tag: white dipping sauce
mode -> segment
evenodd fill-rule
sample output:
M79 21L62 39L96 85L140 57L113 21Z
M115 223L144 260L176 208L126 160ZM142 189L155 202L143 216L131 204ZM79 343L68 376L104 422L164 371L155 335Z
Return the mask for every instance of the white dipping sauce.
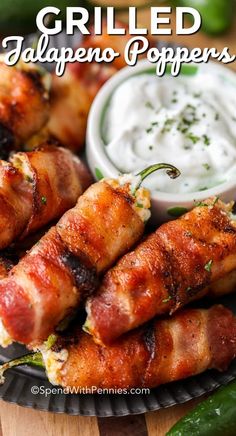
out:
M113 94L107 108L103 125L103 137L106 143L105 148L110 159L120 172L130 172L135 173L154 163L163 162L172 164L179 168L182 174L179 178L172 180L162 171L155 173L146 179L144 185L152 191L158 191L176 193L184 193L200 191L210 188L236 177L236 84L215 73L203 72L199 71L196 75L174 77L166 75L162 78L147 73L131 77L120 85Z

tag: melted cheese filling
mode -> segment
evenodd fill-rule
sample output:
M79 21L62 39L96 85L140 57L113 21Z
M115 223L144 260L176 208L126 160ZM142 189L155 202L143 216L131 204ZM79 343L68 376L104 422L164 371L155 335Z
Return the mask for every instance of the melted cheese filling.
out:
M61 383L61 371L68 358L69 353L66 349L62 349L60 352L56 352L49 349L44 345L39 348L39 350L42 354L48 378L51 384L56 385L60 385Z
M5 348L12 344L13 342L12 338L10 336L4 326L1 319L0 320L0 345L4 348Z
M106 182L115 189L119 187L127 187L128 194L135 198L135 201L132 206L135 211L139 216L144 223L150 218L151 214L150 209L151 205L150 198L150 191L142 187L137 188L140 183L140 176L136 176L131 174L124 174L126 175L119 176L118 179L107 179Z

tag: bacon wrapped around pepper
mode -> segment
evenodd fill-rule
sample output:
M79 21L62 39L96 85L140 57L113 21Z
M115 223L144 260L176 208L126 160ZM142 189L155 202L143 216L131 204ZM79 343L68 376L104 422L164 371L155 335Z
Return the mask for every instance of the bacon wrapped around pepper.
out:
M14 67L8 67L0 58L0 154L1 158L6 158L11 150L17 148L43 127L49 119L49 100L50 74L38 67L31 64L26 64L21 61Z
M96 295L89 299L86 306L88 315L85 327L86 331L94 335L96 341L108 344L124 333L144 323L155 316L171 313L180 308L199 296L203 296L211 289L207 288L236 269L236 222L232 220L231 215L227 208L221 201L212 199L201 204L179 219L164 224L133 251L123 257L114 268L107 273Z
M4 248L13 242L16 238L23 237L37 230L52 220L58 218L67 210L76 204L78 198L91 182L91 177L88 171L78 158L66 149L49 144L45 144L38 149L32 152L20 152L16 153L11 157L10 162L0 161L0 249Z
M208 310L196 309L188 309L178 313L168 319L156 320L126 335L110 346L103 346L96 344L90 336L78 329L69 336L60 337L50 349L47 344L41 347L42 354L38 353L29 355L4 365L0 371L1 374L10 367L24 363L45 365L49 380L54 384L58 384L64 387L76 388L129 389L137 387L153 388L162 384L174 381L195 375L212 368L225 371L236 355L236 319L230 310L218 305Z
M29 251L11 271L8 277L0 282L0 318L11 339L31 346L35 346L47 338L54 330L58 323L62 320L76 308L82 299L94 292L98 284L98 276L111 266L115 260L130 249L139 239L143 233L145 222L150 216L150 205L149 192L140 187L141 178L146 176L134 177L135 185L135 190L131 182L132 177L123 176L118 180L104 180L94 184L80 197L75 207L64 214L56 226L51 228L49 232ZM166 163L151 167L154 169L170 168ZM177 175L176 171L171 167L171 176Z

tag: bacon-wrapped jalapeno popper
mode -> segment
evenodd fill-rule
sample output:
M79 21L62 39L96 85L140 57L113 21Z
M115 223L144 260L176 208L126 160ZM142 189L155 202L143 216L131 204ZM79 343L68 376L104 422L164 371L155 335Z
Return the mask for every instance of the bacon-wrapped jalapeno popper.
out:
M104 180L94 184L80 197L75 207L64 214L56 226L51 228L48 232L11 271L8 277L0 282L0 317L9 337L16 341L32 346L36 345L46 339L53 331L58 324L62 320L76 308L81 300L93 292L98 284L98 276L113 264L115 260L130 249L132 245L136 243L143 233L145 222L150 216L150 203L149 192L140 186L142 179L147 176L150 172L160 168L169 168L168 174L173 177L179 174L176 169L166 164L160 164L150 168L134 177L122 176L119 180ZM134 179L134 185L130 182Z
M79 196L88 186L91 182L91 177L88 171L78 158L74 156L71 152L63 148L54 146L51 144L46 144L35 151L26 153L22 152L16 153L11 157L10 162L0 161L0 249L4 248L17 238L25 236L37 230L52 220L58 218L67 210L74 206Z
M80 151L84 146L88 115L93 101L88 91L78 78L67 68L64 75L62 77L52 76L51 105L50 118L45 130L45 134L56 138L68 148L74 151Z
M12 262L4 257L0 257L0 280L6 277L13 266ZM0 341L3 346L6 347L11 344L11 340L9 340L9 336L3 327L2 322L0 319Z
M91 337L79 329L70 336L59 339L50 349L49 342L41 347L43 360L40 353L32 354L4 365L0 371L3 375L3 371L14 365L28 363L45 365L49 379L54 384L58 384L65 387L110 389L114 388L129 389L135 387L146 387L150 388L198 374L210 368L225 370L236 355L236 319L230 310L218 305L208 310L196 309L185 310L168 319L156 320L126 335L111 346L106 347L95 343Z
M26 64L20 60L14 67L10 67L5 64L1 55L0 60L0 154L1 158L6 158L10 150L14 149L22 144L43 127L49 118L49 100L50 74L44 70L32 64Z
M132 252L124 256L112 270L108 271L96 295L90 298L87 303L86 308L88 315L85 327L86 331L94 335L95 339L99 342L108 344L124 333L144 323L155 316L170 313L183 306L193 299L204 294L203 290L216 281L227 275L236 268L236 222L232 220L230 212L222 202L216 199L212 199L199 205L179 219L164 224L152 234Z

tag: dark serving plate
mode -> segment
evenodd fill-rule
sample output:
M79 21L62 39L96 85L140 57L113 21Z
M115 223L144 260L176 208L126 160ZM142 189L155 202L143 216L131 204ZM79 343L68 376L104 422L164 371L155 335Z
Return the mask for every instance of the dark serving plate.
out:
M206 371L205 373L183 380L165 385L151 390L149 394L127 395L93 395L81 394L75 395L63 393L61 388L54 386L55 392L46 395L45 393L33 394L32 389L43 387L44 393L47 388L53 388L53 386L49 383L43 370L33 368L24 366L11 370L6 373L6 381L0 388L0 399L26 407L58 413L64 413L72 415L79 415L105 417L114 416L122 416L132 414L138 414L157 410L186 402L202 395L210 392L220 386L227 384L236 377L236 358L228 370L222 373L214 370ZM0 348L0 361L4 362L27 353L26 349L22 345L15 344L5 349ZM236 313L236 295L231 295L213 303L221 303L230 308ZM212 302L202 302L199 307L212 305Z
M212 370L191 378L168 384L151 390L150 394L128 395L91 395L83 394L75 395L63 393L61 388L55 386L53 392L49 394L42 393L34 394L34 390L42 388L45 393L47 388L53 388L53 386L49 383L43 370L30 367L23 366L7 372L5 382L0 388L0 399L26 407L58 413L64 413L72 415L99 416L97 417L122 416L132 414L138 414L169 407L178 404L183 403L210 392L220 386L228 383L236 377L236 358L228 370L222 373ZM51 38L50 47L73 46L79 45L80 35L68 36L63 33ZM4 362L27 353L26 349L17 343L5 349L0 347L0 361ZM230 308L236 313L236 295L231 295L213 303L222 303ZM26 46L30 46L35 37L31 35L26 40ZM211 305L212 302L202 302L201 306ZM164 42L158 42L158 49L166 44ZM48 65L48 69L52 69L52 65Z

